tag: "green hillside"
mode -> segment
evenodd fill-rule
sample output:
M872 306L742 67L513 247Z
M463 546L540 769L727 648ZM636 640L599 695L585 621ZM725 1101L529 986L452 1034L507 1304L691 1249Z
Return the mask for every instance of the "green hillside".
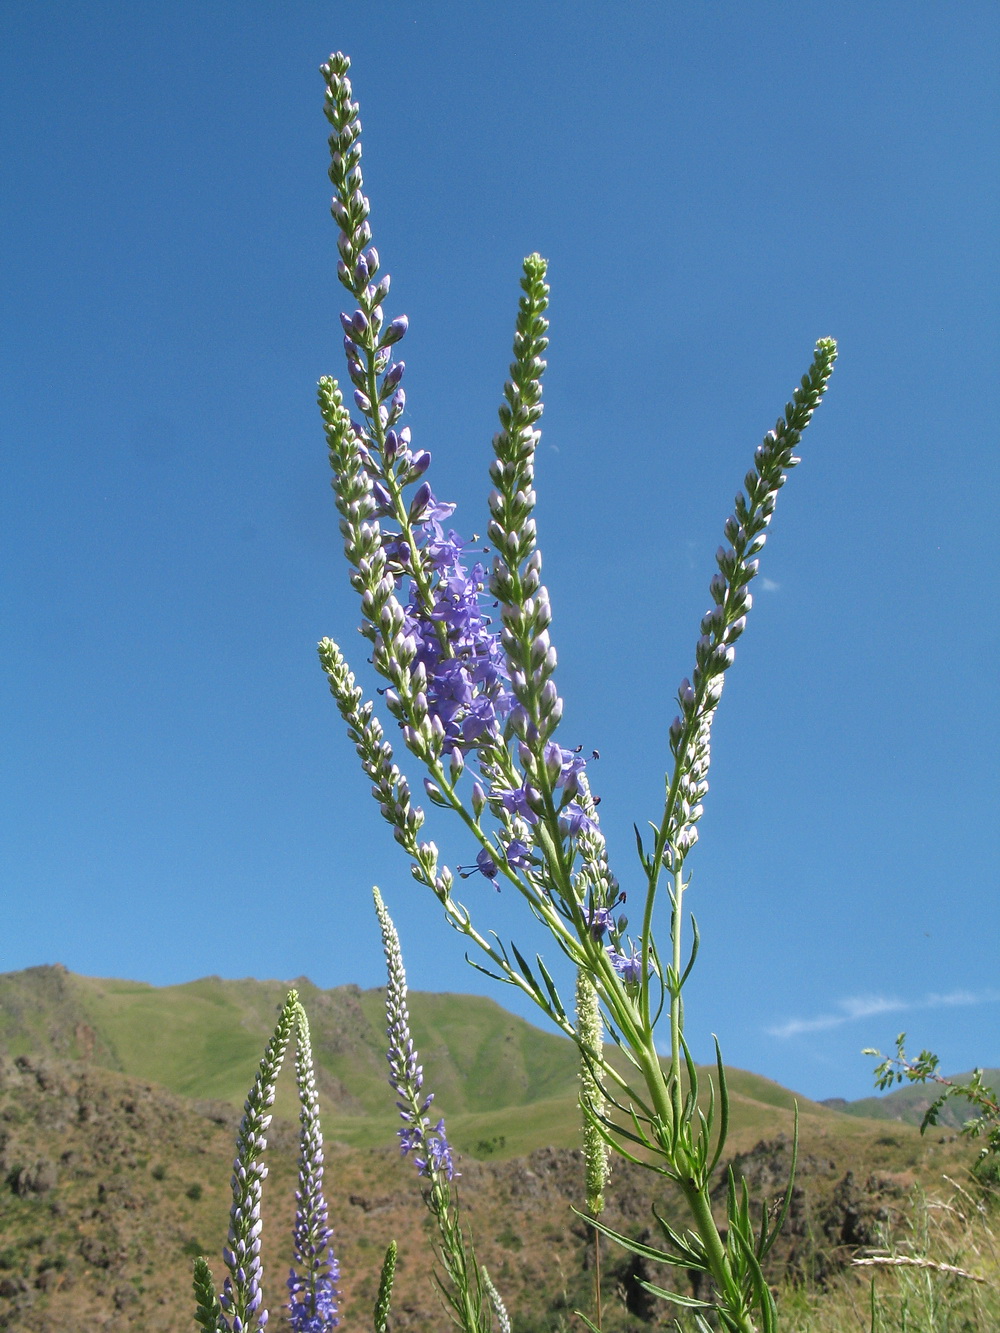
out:
M292 983L211 977L165 988L124 980L81 977L55 965L0 975L0 1052L77 1059L154 1083L193 1100L219 1100L241 1107L289 984L298 987L309 1013L320 1093L328 1136L354 1144L382 1143L395 1127L394 1099L387 1082L384 991L345 986L323 991L304 978ZM446 1109L459 1141L499 1143L539 1146L568 1114L569 1135L575 1135L576 1055L568 1040L541 1031L485 997L409 993L412 1032L439 1105ZM279 1115L295 1116L294 1089L283 1080L275 1109ZM506 1135L513 1108L532 1108L519 1133ZM555 1136L573 1147L576 1140L564 1133Z
M152 1083L195 1101L222 1101L240 1109L289 983L212 977L165 988L126 980L87 978L53 965L0 975L0 1053L42 1055L81 1060ZM485 997L410 992L411 1027L437 1106L448 1118L450 1136L461 1151L479 1158L508 1159L544 1146L571 1148L579 1146L576 1051L568 1040L536 1028ZM386 1080L384 991L345 986L323 991L306 979L295 980L309 1013L326 1138L353 1147L370 1148L390 1143L398 1127L394 1099ZM757 1075L730 1070L733 1135L741 1139L791 1128L794 1094ZM279 1083L276 1114L293 1119L297 1112L291 1079ZM843 1117L799 1098L801 1114L820 1125Z
M386 1079L384 989L363 991L352 984L323 991L304 978L291 983L212 977L165 988L127 980L82 977L56 965L0 975L0 1053L78 1060L160 1086L196 1102L219 1101L240 1109L289 984L299 989L310 1019L326 1138L352 1147L371 1148L391 1142L398 1125L393 1096ZM479 1158L508 1159L544 1146L570 1149L579 1145L576 1051L568 1040L535 1027L482 996L410 992L411 1027L437 1106L448 1118L450 1136L461 1151ZM731 1133L734 1148L779 1131L790 1132L796 1099L804 1126L850 1138L857 1132L850 1116L899 1118L894 1099L925 1091L917 1088L835 1110L809 1101L760 1076L734 1069L727 1072L732 1104ZM298 1113L292 1079L281 1080L275 1113L293 1120Z

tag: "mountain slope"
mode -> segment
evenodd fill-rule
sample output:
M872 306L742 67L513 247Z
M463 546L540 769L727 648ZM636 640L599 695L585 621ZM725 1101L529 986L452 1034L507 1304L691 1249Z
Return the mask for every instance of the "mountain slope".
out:
M0 1053L76 1059L164 1087L176 1095L241 1107L289 984L299 988L310 1020L327 1139L359 1148L390 1143L398 1126L393 1096L386 1081L384 991L345 986L323 991L304 978L291 983L210 977L162 988L126 980L82 977L56 965L0 975ZM450 1136L463 1152L481 1158L510 1158L544 1146L574 1148L579 1145L578 1058L569 1040L540 1030L483 997L410 992L409 1003L413 1033L437 1107L447 1116ZM838 1122L840 1134L853 1135L853 1122L758 1075L729 1070L733 1149L748 1146L763 1135L790 1131L796 1101L802 1120L817 1129ZM298 1112L291 1080L279 1084L275 1113L293 1120ZM705 1069L705 1094L714 1069Z

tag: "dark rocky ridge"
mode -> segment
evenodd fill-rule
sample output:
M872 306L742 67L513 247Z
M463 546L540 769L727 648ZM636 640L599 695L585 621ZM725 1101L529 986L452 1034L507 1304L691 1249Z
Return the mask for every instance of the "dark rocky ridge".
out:
M0 1328L33 1333L68 1327L158 1333L191 1328L190 1258L204 1250L219 1277L229 1203L228 1183L238 1115L227 1103L183 1099L156 1086L80 1062L27 1056L0 1058ZM592 1240L585 1223L570 1210L579 1201L582 1169L579 1152L541 1148L526 1158L503 1162L462 1161L459 1187L465 1221L515 1317L515 1333L553 1328L557 1314L587 1303ZM394 1328L435 1330L449 1327L431 1284L426 1218L412 1167L390 1146L379 1150L329 1150L327 1190L343 1274L345 1324L368 1328L381 1254L392 1237L401 1249ZM843 1265L856 1247L874 1243L878 1226L890 1223L913 1181L920 1145L910 1131L903 1142L889 1137L880 1149L828 1140L804 1143L788 1226L774 1253L773 1274L788 1270L819 1279ZM297 1128L276 1120L270 1136L270 1175L266 1186L264 1259L268 1302L276 1315L288 1264ZM667 1328L669 1310L638 1287L638 1278L668 1284L670 1275L609 1246L604 1259L608 1330ZM626 1162L615 1167L605 1219L611 1226L655 1244L650 1208L654 1189L662 1212L681 1222L654 1176ZM757 1198L779 1196L787 1180L790 1142L779 1134L735 1159Z

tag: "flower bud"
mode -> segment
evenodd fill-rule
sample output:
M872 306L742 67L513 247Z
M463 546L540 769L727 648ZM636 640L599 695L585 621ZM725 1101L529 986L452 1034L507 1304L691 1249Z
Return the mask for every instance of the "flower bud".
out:
M379 343L380 347L388 347L401 339L406 333L408 326L408 318L404 314L395 319L382 331Z
M387 396L399 383L402 378L405 371L405 362L400 361L393 364L386 374L383 381L382 388L383 396Z
M540 707L542 712L548 711L555 702L558 696L555 682L550 679L545 682L540 693Z

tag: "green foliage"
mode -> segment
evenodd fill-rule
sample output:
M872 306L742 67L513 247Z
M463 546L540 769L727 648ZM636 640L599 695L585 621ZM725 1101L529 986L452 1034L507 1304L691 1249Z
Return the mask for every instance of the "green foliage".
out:
M905 1051L905 1033L899 1033L896 1039L896 1053L892 1056L885 1056L875 1048L866 1048L862 1053L880 1060L874 1071L876 1087L883 1091L904 1081L913 1084L933 1083L942 1090L924 1112L920 1127L922 1133L939 1123L943 1107L953 1099L963 1099L978 1112L961 1125L961 1134L974 1139L986 1138L979 1155L981 1160L991 1156L1000 1160L1000 1098L995 1090L986 1083L983 1069L976 1068L969 1079L963 1082L945 1078L939 1074L939 1056L925 1049L914 1059L907 1058Z

